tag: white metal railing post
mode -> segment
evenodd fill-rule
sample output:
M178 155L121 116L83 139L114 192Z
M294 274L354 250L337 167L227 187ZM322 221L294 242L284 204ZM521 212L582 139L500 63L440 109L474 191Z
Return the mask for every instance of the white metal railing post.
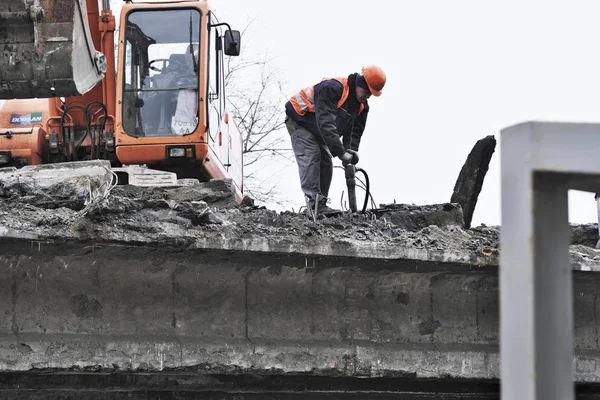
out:
M568 217L568 189L575 189L596 192L600 186L600 164L597 154L600 143L600 124L591 124L528 122L501 130L501 203L502 213L500 251L500 350L502 400L574 400L573 363L573 309L572 275L569 257L570 231Z

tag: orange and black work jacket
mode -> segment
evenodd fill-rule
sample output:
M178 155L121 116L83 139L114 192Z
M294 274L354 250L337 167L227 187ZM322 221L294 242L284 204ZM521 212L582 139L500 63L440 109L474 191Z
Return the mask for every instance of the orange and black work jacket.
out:
M292 119L299 125L315 135L319 141L326 144L333 156L338 157L344 153L346 149L358 150L365 125L369 108L368 104L360 104L356 98L355 79L357 74L353 74L346 78L340 78L326 79L315 85L302 90L293 95L285 105L287 116Z

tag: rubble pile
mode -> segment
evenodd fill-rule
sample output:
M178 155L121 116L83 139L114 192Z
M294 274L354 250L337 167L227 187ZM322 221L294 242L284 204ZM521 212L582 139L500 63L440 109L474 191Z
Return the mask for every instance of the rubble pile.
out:
M468 260L486 259L485 264L496 264L499 251L499 228L482 226L465 229L461 207L452 203L420 206L401 204L389 204L363 214L350 214L313 221L303 213L277 212L261 207L236 204L230 180L219 180L174 187L111 186L111 172L100 167L83 173L59 177L57 173L50 174L56 181L47 180L42 184L38 176L25 176L14 171L0 172L0 236L36 240L83 240L98 243L109 242L139 244L181 246L185 248L205 247L221 242L226 249L233 242L245 244L265 240L278 245L263 251L293 250L300 247L341 245L356 248L357 254L367 248L388 254L391 249L423 250L426 258L434 254L469 253ZM590 260L600 260L600 253L594 249L598 236L596 224L573 227L573 258L575 263L586 263Z

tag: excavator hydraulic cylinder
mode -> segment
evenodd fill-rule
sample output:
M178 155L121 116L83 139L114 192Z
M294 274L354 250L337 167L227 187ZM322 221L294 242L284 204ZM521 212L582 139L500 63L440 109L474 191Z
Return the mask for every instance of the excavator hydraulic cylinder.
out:
M0 0L0 99L22 99L77 96L87 92L103 79L106 68L106 57L96 50L90 32L89 19L86 0ZM97 17L92 21L97 24Z

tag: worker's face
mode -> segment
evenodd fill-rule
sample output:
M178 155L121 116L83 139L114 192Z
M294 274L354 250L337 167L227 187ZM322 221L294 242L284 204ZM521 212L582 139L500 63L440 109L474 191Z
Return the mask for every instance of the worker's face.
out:
M359 86L356 86L356 96L357 100L361 103L366 103L368 99L371 95L370 91Z

